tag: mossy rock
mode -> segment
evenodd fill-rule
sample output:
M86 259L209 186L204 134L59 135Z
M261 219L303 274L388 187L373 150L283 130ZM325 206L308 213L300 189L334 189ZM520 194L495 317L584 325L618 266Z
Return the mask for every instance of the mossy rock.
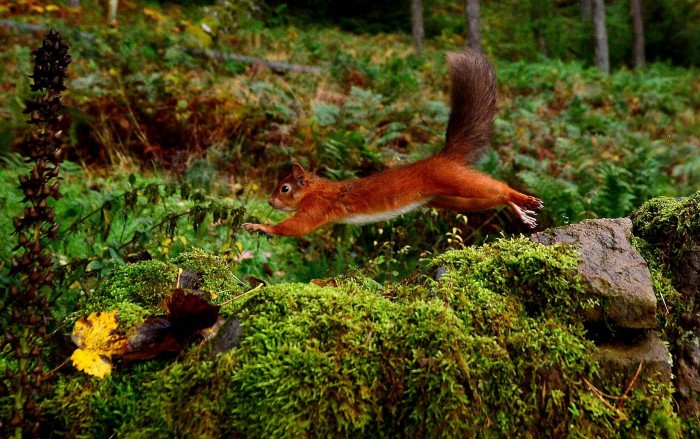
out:
M634 228L634 234L650 243L658 245L670 250L678 257L695 245L700 244L700 191L688 197L682 198L660 197L648 201L635 212L631 216Z
M209 292L214 293L218 302L229 300L234 295L240 294L245 283L239 279L224 258L209 254L200 249L193 249L188 252L182 254L171 262L178 267L195 273L199 278L195 288Z
M535 243L524 237L511 239L501 239L493 243L478 247L469 247L436 256L430 263L431 268L442 267L448 269L440 282L448 287L442 289L445 293L481 286L502 296L502 300L509 298L518 300L525 306L530 314L546 313L567 322L582 321L579 311L593 307L597 302L593 296L585 294L580 277L576 273L579 262L578 252L570 246L561 244L547 246Z
M114 270L109 276L86 301L84 308L73 316L73 320L93 312L118 310L121 329L126 330L142 322L146 317L165 313L164 299L178 284L178 273L182 270L190 270L198 279L197 290L203 290L210 295L208 299L215 303L222 303L241 293L243 284L235 275L223 258L208 254L196 248L189 252L183 253L171 262L152 260L125 265Z
M44 407L56 431L71 436L109 437L288 437L311 436L414 437L536 436L546 431L555 436L677 436L679 424L667 393L635 391L634 398L625 402L623 416L608 407L581 380L596 375L593 346L574 312L582 303L571 268L575 266L574 252L564 246L547 248L524 239L502 240L480 249L467 249L437 257L430 266L447 266L446 275L437 281L427 276L407 283L385 285L393 300L358 286L364 282L338 281L338 287L286 284L261 288L224 307L241 321L244 331L241 346L212 358L194 345L175 361L164 359L127 367L117 365L113 375L102 381L79 373L61 375ZM607 392L622 392L625 382Z

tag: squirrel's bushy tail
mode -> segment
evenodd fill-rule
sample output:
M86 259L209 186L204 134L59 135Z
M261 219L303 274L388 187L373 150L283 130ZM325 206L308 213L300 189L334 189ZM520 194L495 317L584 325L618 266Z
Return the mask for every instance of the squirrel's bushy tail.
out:
M467 50L459 52L449 53L447 59L451 75L451 111L446 133L446 144L441 154L459 157L469 163L474 163L479 159L487 147L493 126L493 119L496 109L496 99L497 89L495 72L488 58L484 54L474 51Z

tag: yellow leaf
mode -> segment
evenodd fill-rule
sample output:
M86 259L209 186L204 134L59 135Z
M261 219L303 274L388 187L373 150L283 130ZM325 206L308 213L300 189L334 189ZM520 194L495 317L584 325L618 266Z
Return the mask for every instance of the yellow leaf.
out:
M50 12L59 11L60 9L60 7L56 5L52 4L50 4L46 6L46 11Z
M76 368L92 375L102 378L111 371L111 359L113 355L121 355L127 350L127 340L125 336L117 333L118 321L117 311L91 313L87 318L82 318L76 321L72 334L72 340L79 348L71 355L71 360Z
M77 369L86 373L103 379L105 376L110 374L112 366L110 359L107 358L93 351L80 349L76 349L70 358L73 364Z

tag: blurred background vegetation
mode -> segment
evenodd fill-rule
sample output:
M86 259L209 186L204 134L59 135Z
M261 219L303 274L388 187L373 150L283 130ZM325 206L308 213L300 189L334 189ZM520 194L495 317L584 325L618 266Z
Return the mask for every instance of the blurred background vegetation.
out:
M412 39L411 1L267 0L172 1L102 0L0 0L0 208L9 213L0 219L0 282L9 283L8 264L17 238L12 233L12 217L22 212L16 174L26 169L14 150L27 132L23 101L29 97L30 53L48 28L58 29L69 44L72 58L64 103L69 111L63 121L67 154L61 200L55 203L61 238L52 248L61 270L57 288L64 292L58 313L66 313L112 269L133 260L171 258L194 246L225 256L237 272L273 282L319 278L360 270L382 280L411 274L426 254L526 230L504 209L467 215L423 210L386 223L357 227L337 225L297 239L255 237L240 230L243 221L278 221L286 215L271 211L263 200L296 161L331 179L358 177L429 155L441 149L448 113L449 82L443 55L468 44L464 1L422 0L422 51ZM480 1L481 48L494 60L499 82L499 109L491 149L478 168L545 201L539 220L543 228L594 218L625 216L648 199L659 195L684 196L700 188L700 2L696 0L641 1L646 65L638 67L632 56L634 35L629 0L603 2L611 73L596 68L595 32L591 15L574 0Z

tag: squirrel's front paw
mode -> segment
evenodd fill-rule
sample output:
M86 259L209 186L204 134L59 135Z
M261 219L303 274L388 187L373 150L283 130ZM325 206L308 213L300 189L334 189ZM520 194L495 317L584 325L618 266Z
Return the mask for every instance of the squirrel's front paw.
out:
M270 226L262 225L263 224L258 224L245 223L243 226L247 232L253 232L270 235L271 234L271 230Z

